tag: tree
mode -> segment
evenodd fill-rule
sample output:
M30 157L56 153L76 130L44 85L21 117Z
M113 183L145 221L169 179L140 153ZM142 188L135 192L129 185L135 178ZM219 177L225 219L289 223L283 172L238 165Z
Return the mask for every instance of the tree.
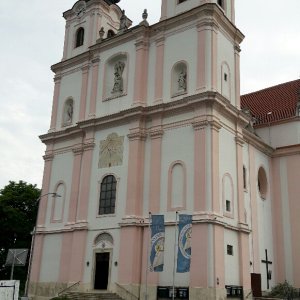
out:
M10 268L4 267L8 250L12 248L26 248L30 250L31 240L31 233L35 225L37 214L38 204L37 200L39 197L41 191L36 186L22 181L17 182L10 181L9 184L0 190L0 226L1 230L0 239L0 280L6 280L10 278ZM27 264L26 267L15 267L14 278L21 281L21 290L26 282L27 268Z

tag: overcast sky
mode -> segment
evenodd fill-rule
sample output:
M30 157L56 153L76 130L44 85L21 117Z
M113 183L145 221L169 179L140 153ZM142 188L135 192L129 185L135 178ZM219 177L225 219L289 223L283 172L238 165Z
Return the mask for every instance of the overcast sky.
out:
M21 180L40 186L42 181L44 145L39 141L38 136L47 132L49 128L53 91L53 74L50 70L51 65L60 61L62 56L65 23L61 14L73 6L75 0L32 0L28 1L14 0L5 1L0 0L0 35L2 36L0 62L0 189L8 184L10 180L17 181ZM241 80L242 94L287 81L298 79L300 75L300 0L236 0L236 24L246 37L241 46ZM126 11L126 15L133 20L135 26L140 20L144 8L148 9L149 16L148 20L151 25L159 20L161 0L122 0L119 4Z

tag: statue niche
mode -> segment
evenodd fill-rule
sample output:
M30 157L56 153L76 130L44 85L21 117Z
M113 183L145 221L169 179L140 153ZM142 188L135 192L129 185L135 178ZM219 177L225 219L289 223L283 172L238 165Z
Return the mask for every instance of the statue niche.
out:
M73 99L68 99L65 103L63 117L63 126L68 126L72 124L73 122Z
M187 66L186 62L182 61L180 61L173 66L172 71L171 78L172 84L171 82L172 89L171 87L172 93L172 97L175 97L186 93L187 91L188 85Z
M113 89L111 93L113 94L118 93L123 93L123 74L125 67L125 63L121 61L119 61L115 64L114 69L114 84Z

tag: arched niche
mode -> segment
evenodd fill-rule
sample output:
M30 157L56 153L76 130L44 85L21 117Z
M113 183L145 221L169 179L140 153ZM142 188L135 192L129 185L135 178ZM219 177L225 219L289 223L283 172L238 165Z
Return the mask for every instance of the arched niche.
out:
M74 102L73 98L69 97L65 102L64 104L62 118L62 125L64 126L68 126L73 124L74 106Z
M52 197L52 201L51 218L51 223L59 223L63 222L64 208L65 203L65 199L66 187L64 182L58 182L55 189L55 196Z
M126 95L127 91L128 77L128 57L127 53L122 52L115 55L108 59L105 65L104 84L104 90L103 88L104 96L104 100L107 100L115 98Z
M234 216L234 192L233 181L231 176L229 173L225 173L222 179L222 193L223 207L223 211L225 216L233 218Z
M223 62L221 66L221 94L230 101L231 101L231 74L229 66L227 62Z
M168 210L171 211L178 210L182 210L186 209L186 194L187 190L186 185L186 168L185 164L181 161L175 161L170 165L168 175Z
M187 93L188 87L188 70L187 63L184 61L180 61L175 64L172 69L171 74L171 94L173 97Z

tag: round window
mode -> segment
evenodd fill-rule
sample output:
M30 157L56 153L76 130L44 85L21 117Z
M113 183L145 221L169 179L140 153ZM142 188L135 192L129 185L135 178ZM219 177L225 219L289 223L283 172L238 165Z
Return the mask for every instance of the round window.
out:
M261 198L266 199L267 193L267 189L268 185L267 178L265 170L261 167L260 166L258 173L258 188Z

